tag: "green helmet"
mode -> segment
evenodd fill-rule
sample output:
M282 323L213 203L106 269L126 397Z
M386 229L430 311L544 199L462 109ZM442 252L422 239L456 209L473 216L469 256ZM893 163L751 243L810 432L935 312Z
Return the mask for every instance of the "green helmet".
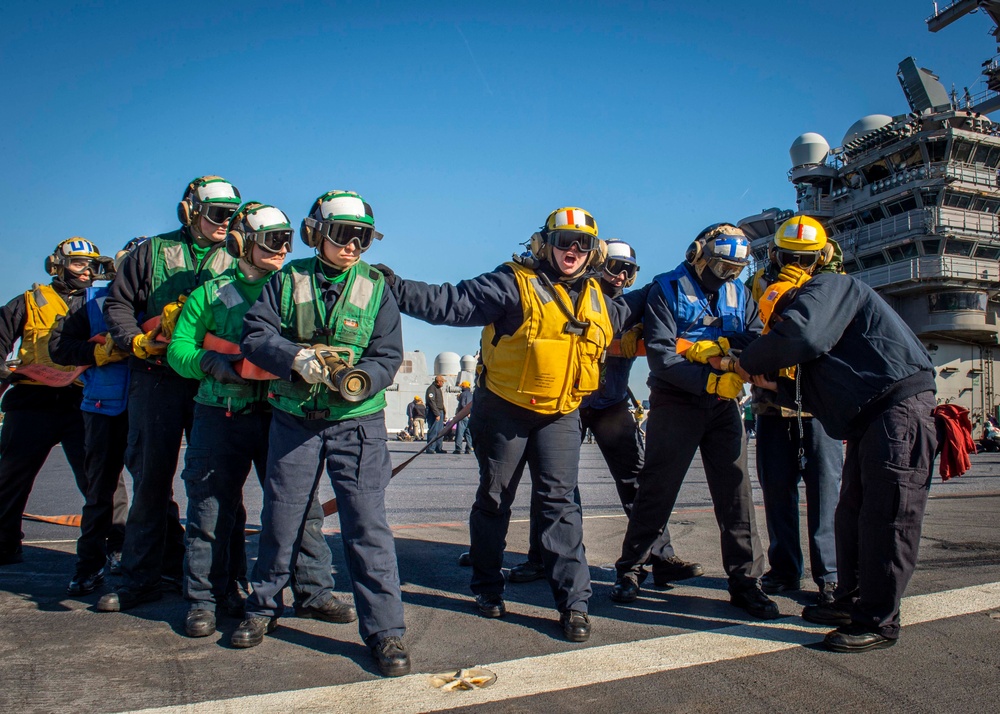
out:
M350 240L358 240L362 251L369 249L373 240L380 240L383 236L374 229L375 223L371 207L359 194L349 191L335 190L326 193L317 198L301 226L301 238L308 247L318 248L324 238L341 245L347 245Z
M279 253L284 246L291 252L294 231L287 215L276 207L256 202L247 202L237 212L230 221L226 242L227 252L235 258L248 257L250 246L255 242L269 253Z

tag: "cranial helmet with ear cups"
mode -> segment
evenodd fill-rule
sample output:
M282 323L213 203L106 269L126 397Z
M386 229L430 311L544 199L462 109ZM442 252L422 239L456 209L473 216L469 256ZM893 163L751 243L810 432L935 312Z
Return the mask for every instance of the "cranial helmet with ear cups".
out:
M707 267L716 278L724 281L736 278L750 262L750 250L749 243L743 230L729 223L718 223L709 226L702 230L688 248L684 258L692 266L700 279Z
M773 242L773 252L768 251L779 268L794 263L808 272L828 264L833 259L835 251L822 224L812 217L801 215L786 220L777 230Z
M349 191L335 190L324 193L314 201L307 217L300 226L300 235L302 240L308 247L318 248L323 240L322 229L324 223L337 223L366 226L374 229L375 223L372 208L359 194ZM381 239L382 235L375 231L375 239Z
M613 277L625 272L626 276L623 287L630 287L634 284L639 268L636 258L635 250L625 241L618 239L610 239L606 242L607 254L604 261L603 268L608 275Z
M275 207L257 202L246 202L234 215L230 222L226 240L226 251L235 258L249 258L251 245L255 243L262 244L272 236L281 241L286 241L290 250L294 231L287 215ZM272 246L264 245L264 249L270 252L280 252L280 246L276 251Z
M101 257L99 250L90 240L75 236L60 242L51 255L46 257L45 262L46 273L52 276L57 276L61 270L68 266L70 259L85 259L96 260Z
M529 251L538 259L554 264L552 250L559 247L559 243L569 240L584 252L589 254L581 269L592 268L602 265L607 250L604 242L598 238L598 227L592 215L586 210L576 207L563 207L551 212L542 228L532 236L529 242ZM566 244L565 249L571 247Z
M197 220L210 206L229 206L234 210L239 206L241 198L238 189L224 178L212 175L198 177L189 183L178 206L178 219L184 226L197 227Z

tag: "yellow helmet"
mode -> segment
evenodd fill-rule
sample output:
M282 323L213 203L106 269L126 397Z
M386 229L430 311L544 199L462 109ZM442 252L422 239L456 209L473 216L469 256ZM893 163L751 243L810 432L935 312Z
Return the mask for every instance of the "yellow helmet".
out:
M819 221L809 216L799 215L786 220L778 229L774 237L774 259L780 268L794 263L807 270L817 265L821 266L830 260L832 249L827 247L829 242L826 231Z
M781 310L795 294L798 286L791 282L779 281L769 286L760 298L758 305L760 317L763 324L762 334L767 334L772 326L775 316L779 315Z
M545 231L558 231L563 230L584 232L596 238L598 234L597 224L592 215L584 209L576 207L563 207L551 212L546 220Z

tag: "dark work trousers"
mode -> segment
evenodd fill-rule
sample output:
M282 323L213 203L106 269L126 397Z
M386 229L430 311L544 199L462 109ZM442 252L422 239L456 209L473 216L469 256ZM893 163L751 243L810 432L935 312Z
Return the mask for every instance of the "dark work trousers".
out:
M820 423L810 416L802 419L803 437L800 441L798 419L774 414L759 414L757 418L756 455L758 479L761 486L769 536L768 561L771 574L780 581L796 581L802 578L804 567L799 524L799 480L805 483L810 567L813 580L820 587L838 581L834 524L844 460L842 442L828 436ZM804 469L800 469L798 456L801 445L806 460Z
M637 490L637 479L644 461L644 450L635 420L628 408L628 399L602 409L580 407L581 429L581 440L588 428L591 430L613 478L619 498L626 515L630 515ZM675 555L670 539L668 527L664 526L663 532L657 539L651 549L649 563L671 558ZM540 563L541 559L538 537L537 501L534 497L531 502L529 562Z
M121 477L128 437L128 412L116 415L88 412L83 412L86 451L85 466L88 482L85 505L82 512L81 533L77 543L77 556L76 575L81 576L91 575L104 567L108 554L121 549L125 529L114 524L115 499Z
M836 534L839 571L838 602L852 605L851 612L853 623L892 639L898 638L900 601L916 565L923 517L930 486L937 443L935 426L931 411L935 405L934 392L926 391L902 401L876 417L860 438L848 440L839 502L836 513Z
M764 557L757 531L750 478L748 473L746 443L741 414L735 401L719 399L709 406L703 406L686 395L653 389L646 433L646 459L638 480L639 485L622 548L622 555L616 565L619 577L631 572L637 576L673 510L683 479L699 447L720 533L723 565L728 576L730 592L738 592L755 587L763 571Z
M257 563L252 576L253 592L247 602L246 617L262 616L275 617L282 613L282 591L289 581L292 566L298 555L303 531L325 464L337 501L345 558L351 576L361 638L369 645L389 636L403 637L405 629L394 540L385 512L385 490L392 476L384 412L342 421L306 420L275 409L270 430L270 448L264 490L261 535Z
M435 415L428 408L427 413L427 437L426 439L428 443L433 442L441 433L445 420L441 415ZM443 436L435 445L427 451L437 453L445 453L443 445L444 441Z
M532 483L532 499L537 498L542 562L559 612L574 610L586 612L592 591L583 542L582 510L574 495L577 488L580 446L580 423L578 410L565 414L542 415L510 403L482 387L475 391L470 425L480 471L480 483L470 517L470 558L472 562L471 590L475 594L503 594L505 583L501 570L511 512L523 465L527 463Z
M52 448L61 444L81 494L86 495L85 449L83 420L79 408L79 389L74 400L69 393L64 405L58 399L49 401L50 407L42 409L20 408L6 410L0 436L0 554L11 554L20 547L23 536L21 521L32 487ZM37 387L30 385L16 385L10 390L41 389L54 389L49 387Z
M243 499L243 489L251 468L255 469L263 489L266 471L271 414L269 410L228 416L224 408L196 403L190 443L187 448L182 476L188 497L184 593L192 608L214 611L216 605L246 574L245 535L246 514ZM305 605L320 604L331 597L334 585L331 573L332 555L322 533L323 518L321 505L314 497L303 533L303 545L295 565L292 581L296 604Z
M182 378L164 369L153 371L132 370L129 394L129 428L126 465L133 478L133 499L128 516L122 563L123 585L142 589L156 586L163 575L181 580L183 574L184 534L179 517L179 508L173 497L173 485L182 435L190 436L194 404L193 398L198 388L198 381Z

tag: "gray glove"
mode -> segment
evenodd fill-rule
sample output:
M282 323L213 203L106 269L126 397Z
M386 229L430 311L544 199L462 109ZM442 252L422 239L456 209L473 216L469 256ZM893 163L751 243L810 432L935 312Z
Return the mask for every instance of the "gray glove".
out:
M234 363L242 358L241 354L228 355L209 350L204 353L199 365L203 372L212 377L222 384L231 384L244 385L249 383L235 371Z

